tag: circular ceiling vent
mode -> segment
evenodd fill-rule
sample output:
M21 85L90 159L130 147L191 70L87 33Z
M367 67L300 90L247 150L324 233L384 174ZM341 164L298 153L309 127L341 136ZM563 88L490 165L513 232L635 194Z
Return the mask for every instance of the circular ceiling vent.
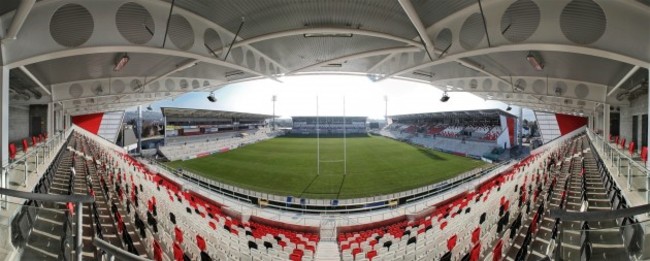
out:
M165 82L165 87L168 91L172 91L175 87L176 84L175 84L174 80L170 79L167 79Z
M242 64L243 60L243 52L242 48L235 48L231 51L230 55L231 55L234 62L234 63L239 65Z
M407 66L409 58L409 55L406 53L402 53L400 56L399 68L403 68Z
M531 0L518 0L509 6L502 17L501 22L501 31L504 37L511 42L520 42L529 38L538 28L540 21L540 11L538 6Z
M223 44L220 35L214 30L210 28L207 28L204 34L204 45L209 53L214 56L218 50L219 51L222 48Z
M125 91L126 86L124 82L124 81L117 79L112 81L111 88L113 93L120 94Z
M274 70L275 70L274 66L271 62L270 64L269 62L268 67L269 74L274 74Z
M160 85L159 81L156 81L152 83L147 86L149 87L151 91L156 92L160 89Z
M587 85L583 84L579 84L575 87L574 92L575 96L582 99L588 96L589 92L589 89Z
M210 82L207 80L206 79L203 83L203 87L207 87L210 86Z
M556 96L560 96L566 93L568 87L567 87L566 83L560 81L556 83L554 88L553 89L553 94Z
M258 66L260 70L260 71L262 74L266 74L267 70L266 62L261 56L258 61Z
M491 90L492 88L492 80L490 79L485 79L482 84L484 90Z
M605 32L607 22L605 14L602 8L596 3L590 0L574 0L565 6L560 16L560 24L561 30L567 39L575 43L582 44L589 44L598 40Z
M538 94L544 94L546 90L546 86L544 81L540 79L534 81L532 87L534 92Z
M467 18L463 24L460 33L460 43L463 48L467 50L473 49L477 47L480 42L482 41L485 36L482 17L480 13L474 13Z
M420 64L424 61L426 53L423 51L419 51L421 52L413 52L412 54L414 63L416 64Z
M138 92L142 91L143 85L142 81L138 79L133 79L130 83L130 87L133 92Z
M255 70L256 65L255 60L256 60L254 55L252 51L248 50L246 53L246 63L248 68Z
M436 47L443 50L443 51L448 49L451 46L452 42L452 33L450 29L449 28L445 28L439 32L435 39L435 43Z
M96 81L91 84L91 91L94 95L98 96L103 95L105 91L101 83L102 82Z
M478 85L478 81L476 79L472 79L469 83L469 88L472 89L477 89Z
M457 84L458 85L454 86L461 89L465 87L465 82L463 80L459 80L457 83Z
M527 82L523 79L519 79L515 81L514 87L515 91L524 92L526 90L527 86Z
M168 35L173 44L178 48L182 50L188 50L193 46L194 42L194 33L191 25L186 18L177 14L171 16L169 23L169 31Z
M121 5L117 12L115 20L117 28L121 35L128 41L134 44L144 44L151 40L155 31L155 24L151 15L144 7L136 3L131 2Z
M84 91L82 86L80 84L76 83L69 86L69 93L71 97L76 98L77 98L81 97Z
M179 85L182 90L183 88L183 90L188 88L189 86L189 84L187 80L183 79L181 79Z
M193 80L191 86L192 84L192 89L196 89L200 88L200 84L198 80Z
M507 86L504 82L500 81L498 83L498 90L502 92L507 90L508 88L508 84Z
M60 45L68 47L76 47L85 43L91 36L94 30L94 21L92 16L86 8L77 4L66 4L55 11L50 21L50 33L53 39Z

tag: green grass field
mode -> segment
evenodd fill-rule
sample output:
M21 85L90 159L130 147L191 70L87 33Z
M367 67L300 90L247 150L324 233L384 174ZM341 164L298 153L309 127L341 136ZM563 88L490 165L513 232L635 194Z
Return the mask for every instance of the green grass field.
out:
M275 194L309 198L343 199L387 194L411 189L441 181L483 165L482 161L476 160L417 147L401 142L377 136L347 138L347 174L344 175L343 150L343 138L320 138L320 174L317 174L317 139L312 137L280 137L250 145L228 152L186 161L178 161L167 163L171 167L184 169L226 183L253 190Z

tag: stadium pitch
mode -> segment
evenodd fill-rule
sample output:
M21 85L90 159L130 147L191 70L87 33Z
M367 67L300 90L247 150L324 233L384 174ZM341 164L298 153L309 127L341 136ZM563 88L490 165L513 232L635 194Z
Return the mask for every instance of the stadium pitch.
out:
M439 182L483 165L481 161L413 146L405 143L378 136L347 137L347 174L344 174L344 166L343 137L320 138L320 175L317 168L317 139L313 137L280 137L239 148L228 152L190 160L166 163L173 168L182 168L215 180L244 188L273 194L307 198L338 199L365 197L399 192Z

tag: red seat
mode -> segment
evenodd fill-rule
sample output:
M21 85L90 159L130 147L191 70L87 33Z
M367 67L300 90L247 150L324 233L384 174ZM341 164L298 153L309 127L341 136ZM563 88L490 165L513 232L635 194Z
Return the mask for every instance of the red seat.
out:
M472 232L472 236L471 240L473 244L477 243L480 239L480 227L478 227Z
M367 257L370 261L371 260L376 256L377 256L377 253L374 249L373 251L369 251L366 255L366 259Z
M624 139L623 137L620 141L620 145L619 143L621 149L625 149L626 141L625 137Z
M501 260L502 252L503 243L500 239L499 241L496 245L493 251L493 256L492 261L499 261Z
M641 158L643 162L647 162L648 148L645 146L643 146L641 152Z
M635 155L634 154L635 147L635 143L634 142L630 142L628 146L628 151L631 156Z
M162 250L158 242L157 241L153 241L153 247L154 261L161 261L163 260L162 255Z
M176 226L174 230L175 234L175 238L177 242L182 243L183 241L183 232L177 227Z
M447 246L449 251L453 251L451 250L455 247L457 239L457 235L454 235L448 239Z
M29 145L28 147L28 143L26 139L23 139L22 142L23 148L22 148L24 153L27 153Z
M15 144L11 143L9 145L9 158L10 160L14 160L16 156L16 152L17 153Z
M206 245L205 241L200 235L196 235L197 246L201 251L205 251L206 247Z
M178 244L179 243L174 243L173 247L173 251L174 259L176 261L184 261L183 257L184 253L182 249Z
M32 145L33 147L37 145L38 142L36 136L32 136L31 138L32 142Z

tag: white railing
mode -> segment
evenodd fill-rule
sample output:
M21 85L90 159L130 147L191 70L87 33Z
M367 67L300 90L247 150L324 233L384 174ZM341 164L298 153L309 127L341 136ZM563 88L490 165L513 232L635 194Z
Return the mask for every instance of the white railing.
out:
M9 188L9 184L10 175L16 175L21 168L22 168L23 179L22 186L26 188L31 188L33 184L28 184L28 177L30 172L34 172L39 174L43 167L49 166L51 162L67 139L72 132L72 128L68 128L65 132L59 132L52 135L45 141L28 148L26 153L17 155L15 159L11 160L6 165L2 166L2 171L1 182L2 188ZM34 169L30 170L30 165Z
M587 133L594 146L596 152L603 161L613 177L615 176L616 180L620 180L624 178L626 184L618 184L620 188L626 188L628 192L638 192L644 194L642 198L642 202L633 202L636 200L627 200L634 205L646 204L650 203L650 170L640 161L640 157L636 157L636 155L630 155L626 149L619 149L619 145L605 140L600 136L589 129Z

